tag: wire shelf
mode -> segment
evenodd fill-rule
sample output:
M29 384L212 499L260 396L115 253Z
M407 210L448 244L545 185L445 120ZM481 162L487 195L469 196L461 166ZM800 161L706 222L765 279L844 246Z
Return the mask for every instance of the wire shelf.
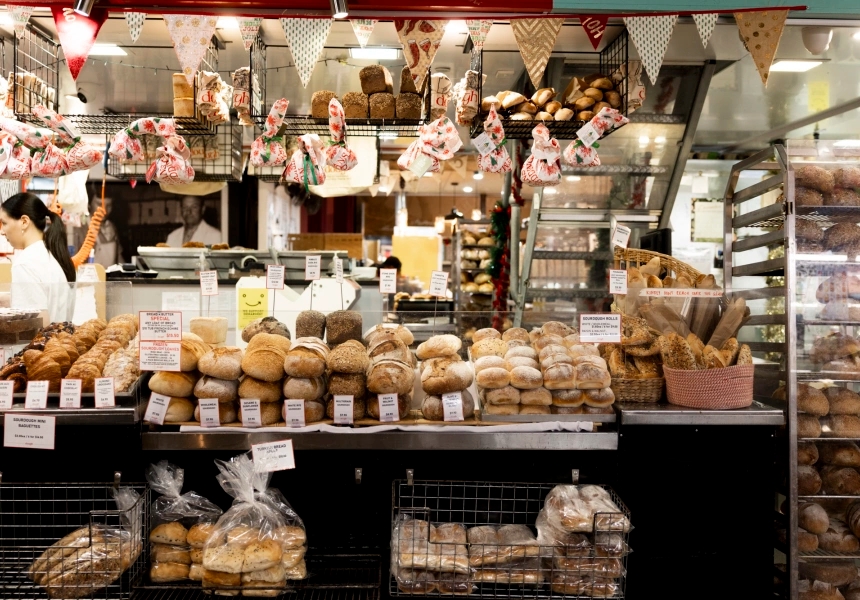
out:
M137 119L148 117L170 118L174 120L178 134L185 136L194 135L210 136L215 134L217 126L194 117L175 117L170 113L150 113L146 114L124 113L111 113L99 115L64 115L64 119L76 127L81 134L102 135L112 136L120 130L126 128Z
M402 137L419 137L419 128L427 122L426 120L386 119L346 119L346 126L347 136L366 137L376 137L393 140ZM305 115L287 115L280 130L280 135L295 136L307 134L316 134L327 139L330 135L328 118L315 118ZM265 121L266 114L258 119L258 125L262 128Z
M128 600L134 583L142 576L145 566L143 547L145 516L150 502L149 491L145 484L129 484L140 496L134 505L127 510L119 511L112 496L113 487L108 484L18 484L2 483L0 487L0 598L29 600L49 598L45 588L30 580L27 575L29 567L45 550L70 533L80 528L89 527L89 531L122 530L125 534L106 537L106 542L97 544L104 552L120 557L131 564L121 573L115 561L100 562L98 558L77 562L78 587L74 587L75 578L70 577L66 586L52 587L52 597ZM70 563L51 558L46 568L60 577L71 575ZM90 582L102 579L116 580L104 587L96 587ZM62 555L71 554L73 549L54 547Z
M29 23L26 27L22 37L13 36L13 78L8 102L13 102L12 107L16 117L23 121L33 121L32 108L41 103L51 109L57 109L59 97L59 45L55 43L49 34Z
M266 91L266 82L267 48L261 36L258 33L249 51L250 67L250 82L251 90L250 117L262 127L267 116L268 101Z

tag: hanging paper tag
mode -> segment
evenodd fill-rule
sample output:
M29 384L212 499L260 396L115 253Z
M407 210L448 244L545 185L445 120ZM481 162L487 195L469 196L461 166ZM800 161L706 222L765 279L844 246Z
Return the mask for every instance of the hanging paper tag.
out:
M170 401L170 397L152 392L144 417L144 420L150 423L161 425L163 425L168 406Z
M220 420L219 403L217 399L201 399L198 401L199 407L199 411L200 425L204 427L220 427Z
M281 265L267 265L267 272L266 285L267 289L275 289L280 290L284 289L285 270L285 266Z
M397 275L397 269L380 269L380 284L379 288L381 293L396 293Z
M61 409L79 409L81 405L82 383L82 379L61 379L60 401L59 405Z
M139 320L140 326L139 333L141 341L166 341L181 342L182 336L182 311L142 311L139 315Z
M621 313L593 313L591 314L580 314L580 329L579 338L581 343L621 343Z
M4 421L4 447L43 449L53 450L55 446L55 427L56 419L52 416L41 416L6 413Z
M14 396L14 381L0 381L0 410L10 410L13 408Z
M214 296L218 295L218 275L217 271L200 271L200 278L201 292L202 296Z
M334 423L337 425L349 425L353 424L354 406L354 397L351 395L336 395L333 397L334 405Z
M485 132L484 132L472 139L472 144L477 150L481 156L489 154L495 150L496 146L491 137Z
M298 399L289 399L285 401L285 420L288 427L296 428L305 427L305 419L304 400Z
M103 377L94 379L94 390L95 408L110 408L115 406L115 394L114 377Z
M623 248L627 248L631 232L631 228L618 224L617 224L613 232L612 241L612 247L619 246Z
M445 394L442 396L443 414L444 421L452 422L457 421L464 421L462 401L462 396L461 392L457 392L453 393Z
M576 134L579 139L585 146L590 148L595 142L599 140L600 135L594 127L589 123L578 130Z
M444 271L431 271L431 279L429 292L431 296L438 297L446 297L448 289L448 279L449 273Z
M345 282L344 281L343 263L342 259L335 257L335 268L336 282L341 284Z
M627 294L627 274L626 270L610 270L609 291L610 294L620 294L622 295Z
M29 410L36 409L45 409L47 406L47 398L49 386L49 381L28 381L25 399L25 408Z
M379 418L380 422L394 422L399 421L398 396L397 394L378 394Z
M312 256L306 256L305 273L305 280L320 280L321 262L321 257L317 254Z
M241 399L241 416L243 427L253 428L260 427L262 424L259 399Z
M168 371L177 372L181 370L180 367L181 343L171 342L149 341L141 341L139 344L139 367L141 371Z
M254 465L254 470L259 473L286 470L295 468L293 445L291 440L284 440L280 441L252 445L252 457Z
M432 166L432 161L429 155L419 151L415 155L411 163L407 168L418 177L422 177Z

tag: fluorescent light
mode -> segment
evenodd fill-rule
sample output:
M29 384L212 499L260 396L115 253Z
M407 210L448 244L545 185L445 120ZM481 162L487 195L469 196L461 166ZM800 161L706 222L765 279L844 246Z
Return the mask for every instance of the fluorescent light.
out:
M664 136L657 136L654 140L656 144L661 145L665 144L666 142L666 137Z
M12 16L9 12L0 12L0 25L9 26L14 26L14 20Z
M485 177L482 171L475 171L473 174L473 179L476 180L481 180Z
M581 177L579 176L567 176L566 179L569 182L576 182L581 180Z
M392 131L381 131L378 136L380 140L385 140L389 141L398 139L397 133Z
M222 16L217 19L216 26L217 29L238 29L239 27L237 19L234 17Z
M374 47L376 48L368 47L362 48L357 47L349 49L350 56L355 59L378 60L397 60L400 55L400 50L395 48Z
M551 187L545 187L544 189L544 193L547 194L556 194L557 192L557 190L555 188Z
M856 40L860 41L860 31L854 33L852 37L853 37L854 40Z
M834 143L833 146L836 148L860 148L860 140L843 140Z
M470 193L474 191L472 187L470 186L466 186L462 188L462 191L465 193Z
M822 64L824 61L804 60L779 60L771 66L770 72L806 72Z
M95 43L89 53L90 56L126 56L127 54L123 49L115 44L107 43L103 44Z
M451 20L445 25L445 30L447 33L464 34L468 33L468 28L464 20Z
M647 135L643 135L639 137L638 141L640 146L646 146L650 143L650 139Z

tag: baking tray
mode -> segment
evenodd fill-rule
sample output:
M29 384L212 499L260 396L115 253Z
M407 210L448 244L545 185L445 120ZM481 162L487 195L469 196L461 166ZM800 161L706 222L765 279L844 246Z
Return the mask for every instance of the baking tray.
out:
M243 260L250 258L261 264L276 264L270 252L266 251L249 249L245 250L233 249L227 250L207 250L206 257L210 265L215 269L222 271L229 271L231 261L238 267L243 269Z
M189 270L193 271L197 269L199 262L200 253L203 252L205 256L209 252L203 248L169 248L149 247L139 246L137 249L138 255L144 258L150 269L157 270Z

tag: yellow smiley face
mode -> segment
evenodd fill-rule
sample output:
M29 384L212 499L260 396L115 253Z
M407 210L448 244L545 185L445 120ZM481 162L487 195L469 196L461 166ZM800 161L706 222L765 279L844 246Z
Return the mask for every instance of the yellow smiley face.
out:
M243 328L251 322L268 315L268 290L256 288L252 289L247 288L239 290L237 303L238 321L239 328Z

